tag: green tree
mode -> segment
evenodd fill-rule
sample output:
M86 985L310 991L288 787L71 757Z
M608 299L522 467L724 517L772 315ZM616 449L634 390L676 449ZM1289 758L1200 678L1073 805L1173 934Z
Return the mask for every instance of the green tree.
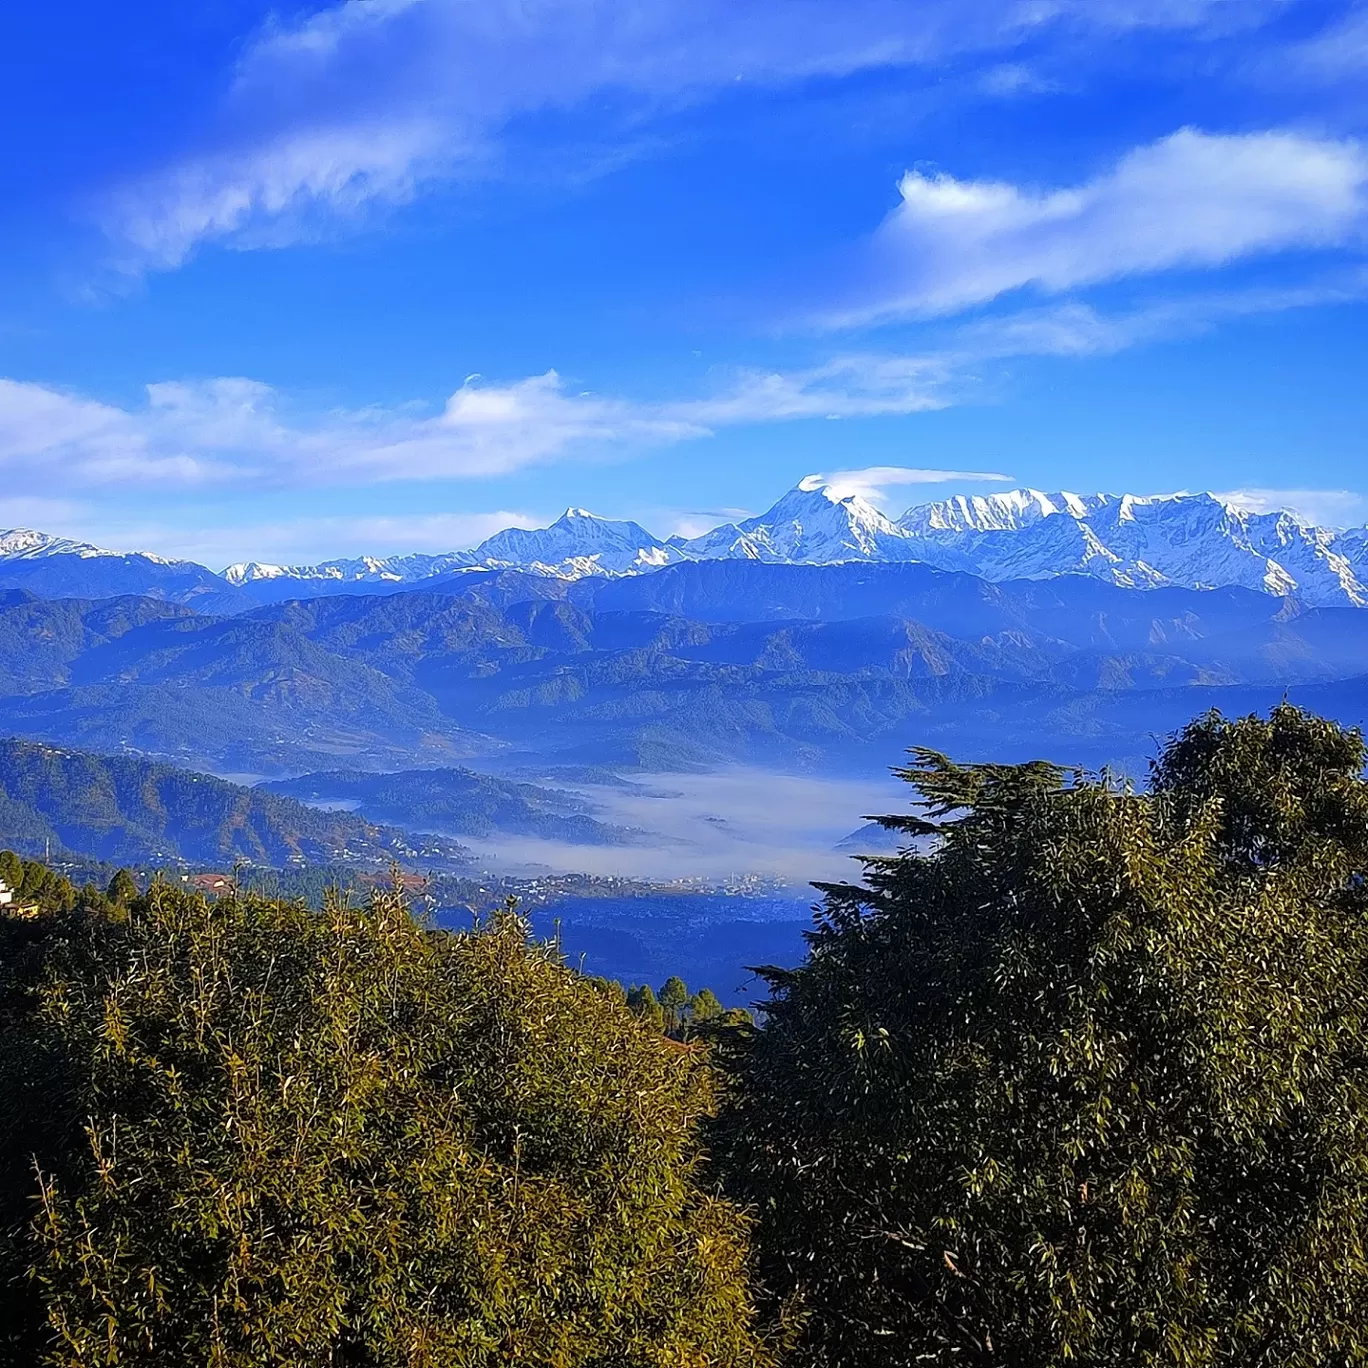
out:
M824 914L802 968L769 974L773 995L763 1028L730 1038L739 1080L716 1142L738 1195L757 1204L762 1275L776 1296L800 1295L808 1320L797 1364L881 1368L936 1362L1045 1367L1073 1362L1110 1368L1341 1368L1368 1363L1368 908L1362 737L1285 707L1266 719L1201 719L1164 750L1147 796L1049 766L958 765L924 750L903 774L924 802L923 814L887 824L925 839L899 857L867 860L864 886L826 885Z
M31 1223L36 1208L35 1159L39 1157L49 1175L80 1181L85 1099L72 1058L39 1020L44 985L53 977L71 973L81 964L89 965L97 943L117 932L105 915L107 905L99 889L83 888L73 911L54 909L37 918L0 917L0 1120L0 1364L29 1365L40 1363L46 1341L42 1301L28 1271L34 1257Z
M627 994L627 1006L635 1015L656 1032L663 1032L665 1027L665 1019L663 1010L652 987L648 984L631 986Z
M714 1107L708 1058L670 1046L611 995L565 967L552 948L528 943L524 925L506 911L470 934L429 933L415 924L396 896L381 892L360 910L334 900L321 912L244 896L213 903L162 885L134 903L127 920L57 967L30 1031L6 1035L0 1053L60 1058L71 1113L86 1120L75 1163L42 1163L41 1209L30 1244L38 1294L53 1336L49 1364L182 1368L182 1364L482 1368L514 1364L563 1368L768 1364L770 1355L751 1328L745 1218L699 1183L697 1128Z
M1218 845L1226 858L1254 869L1293 863L1312 869L1324 851L1331 879L1342 878L1346 860L1357 870L1368 869L1368 786L1361 781L1368 754L1361 734L1283 703L1266 719L1252 716L1232 721L1213 711L1190 724L1167 747L1152 767L1152 789L1166 796L1177 824L1190 828L1211 810L1218 814Z
M136 882L128 869L120 868L111 879L105 894L111 903L118 907L125 907L137 897L139 893Z
M724 1010L721 1002L710 989L704 988L689 999L688 1006L689 1017L695 1025L701 1025L719 1018Z
M659 991L658 1000L664 1016L666 1030L671 1033L678 1033L683 1023L685 1009L689 1001L689 994L686 984L680 977L672 975L665 982Z
M76 905L77 891L70 880L50 869L40 861L29 860L14 856L12 861L4 861L0 854L0 874L15 892L17 901L37 904L40 910L46 913L71 910Z

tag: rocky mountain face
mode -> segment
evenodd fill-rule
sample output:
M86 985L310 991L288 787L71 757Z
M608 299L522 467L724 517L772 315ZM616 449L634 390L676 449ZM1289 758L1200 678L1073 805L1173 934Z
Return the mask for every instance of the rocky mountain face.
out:
M24 590L44 598L80 597L95 598L131 594L195 605L209 611L228 610L237 598L227 580L193 561L169 559L147 553L110 551L89 544L26 529L0 530L0 590Z
M895 521L861 498L807 477L763 514L718 527L698 537L660 539L636 522L606 519L572 508L545 529L511 528L496 534L471 551L333 560L309 567L240 562L219 575L195 563L136 553L119 553L22 529L0 534L0 589L21 588L47 598L140 594L222 613L289 599L434 587L465 593L481 572L508 570L564 581L637 576L687 562L736 561L756 564L921 563L934 568L968 573L991 582L1083 575L1133 589L1242 587L1319 606L1368 606L1368 528L1337 531L1308 525L1285 512L1254 513L1210 493L1157 496L1051 493L1030 490L941 500L914 506Z
M993 581L1081 573L1137 589L1171 584L1194 588L1242 586L1278 595L1295 595L1308 603L1364 605L1368 592L1358 572L1368 572L1364 530L1342 534L1302 524L1286 512L1252 513L1208 493L1148 498L1132 496L1053 494L1024 490L1002 495L956 498L910 508L898 524L913 546L914 558L944 569L962 570Z
M589 574L632 573L653 570L686 558L678 547L664 543L635 522L603 519L583 509L571 508L546 529L507 529L489 538L471 553L471 564L540 570L569 579Z
M689 560L737 559L789 563L831 563L855 560L900 561L914 560L906 533L865 500L855 495L843 495L809 476L764 513L736 524L726 524L692 540L672 539L671 545Z

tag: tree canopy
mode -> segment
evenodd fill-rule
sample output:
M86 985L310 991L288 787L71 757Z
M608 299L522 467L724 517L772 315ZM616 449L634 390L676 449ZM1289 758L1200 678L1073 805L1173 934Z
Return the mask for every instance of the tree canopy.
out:
M757 1204L763 1275L774 1295L800 1295L808 1321L798 1364L881 1366L944 1363L1317 1367L1368 1363L1368 900L1368 794L1361 737L1283 705L1268 719L1198 719L1163 750L1149 794L1049 766L960 765L922 750L903 773L923 804L921 816L887 821L917 839L898 857L867 860L863 886L829 885L806 965L772 973L767 1022L737 1053L738 1082L718 1133L736 1194Z
M56 1138L34 1127L9 1142L40 1144L36 1221L5 1233L12 1280L30 1263L46 1328L28 1328L58 1365L442 1365L623 1365L764 1365L770 1354L750 1326L746 1219L699 1182L698 1126L714 1107L707 1056L666 1040L528 936L510 911L467 934L434 933L416 924L395 895L381 893L359 909L336 900L323 911L241 895L214 902L161 884L133 902L126 922L87 927L79 954L52 951L45 986L20 1029L6 1032L0 1065L43 1064L47 1111L80 1121ZM34 1299L17 1290L12 1305L32 1316Z

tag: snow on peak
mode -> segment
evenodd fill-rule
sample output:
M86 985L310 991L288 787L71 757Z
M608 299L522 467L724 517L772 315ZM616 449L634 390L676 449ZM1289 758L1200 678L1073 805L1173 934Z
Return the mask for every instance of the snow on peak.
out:
M237 587L251 582L277 578L292 574L292 567L252 561L236 563L227 567L222 573L223 578Z
M478 546L472 554L474 562L495 566L515 566L553 574L627 573L661 566L683 558L677 549L660 540L635 521L605 519L582 508L570 508L548 527L535 529L511 528L497 533Z
M0 560L34 559L63 556L72 556L84 559L107 558L122 560L135 559L160 566L175 566L192 565L192 562L177 560L142 551L124 552L106 549L89 543L61 537L31 529L17 528L8 530L0 530Z
M90 544L56 536L31 529L17 528L0 531L0 558L31 558L61 555L75 555L83 557L114 555L118 553L108 551Z
M1020 489L983 495L958 495L914 506L894 522L866 499L814 475L805 476L763 513L715 528L699 537L662 540L634 521L609 519L572 506L546 528L506 528L470 552L351 558L299 566L247 560L231 565L218 578L194 564L135 553L122 553L24 528L0 532L0 565L10 561L12 582L75 583L71 574L81 565L80 592L143 592L176 576L204 577L189 593L225 584L242 588L275 580L274 594L298 581L302 594L340 592L348 585L418 583L459 569L510 567L563 578L644 573L682 561L719 559L798 563L916 561L993 580L1085 574L1124 586L1246 587L1276 594L1294 594L1312 604L1368 604L1368 527L1339 532L1308 524L1295 515L1210 492L1144 495Z
M1368 603L1368 590L1355 572L1353 556L1336 551L1334 534L1303 526L1287 514L1250 512L1209 492L1153 496L1055 493L1026 489L1000 494L956 497L909 508L898 524L914 545L917 558L946 569L962 570L993 580L1046 577L1062 573L1084 573L1136 588L1172 584L1198 588L1239 585L1278 594L1296 593L1313 603Z
M727 524L678 545L685 555L696 559L751 559L819 563L854 560L909 560L906 535L889 519L858 494L843 494L817 476L806 476L766 512L734 524Z

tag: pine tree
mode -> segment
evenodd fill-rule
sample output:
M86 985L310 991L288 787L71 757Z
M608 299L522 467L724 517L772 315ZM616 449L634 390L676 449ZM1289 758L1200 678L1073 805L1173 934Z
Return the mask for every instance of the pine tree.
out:
M710 989L704 988L688 1000L688 1010L691 1021L698 1026L716 1019L722 1015L723 1011L722 1003Z
M120 868L111 879L106 892L109 901L117 907L126 907L137 896L139 891L130 871L125 868Z
M679 976L671 976L663 983L658 996L659 1004L664 1014L665 1028L670 1034L678 1033L683 1023L683 1014L689 1000L689 993L685 983Z
M632 985L627 994L627 1005L632 1012L654 1031L662 1034L666 1026L664 1012L650 984Z
M1106 1368L1343 1368L1368 1362L1368 798L1362 737L1284 706L1267 719L1200 719L1163 751L1150 795L1046 766L959 765L922 750L903 774L923 800L923 815L886 823L922 840L897 858L867 860L864 886L830 885L806 965L770 976L773 994L763 1029L736 1037L739 1081L717 1139L737 1194L758 1207L762 1275L776 1296L800 1295L808 1317L799 1366L892 1368L936 1362L1047 1368L1071 1362Z

